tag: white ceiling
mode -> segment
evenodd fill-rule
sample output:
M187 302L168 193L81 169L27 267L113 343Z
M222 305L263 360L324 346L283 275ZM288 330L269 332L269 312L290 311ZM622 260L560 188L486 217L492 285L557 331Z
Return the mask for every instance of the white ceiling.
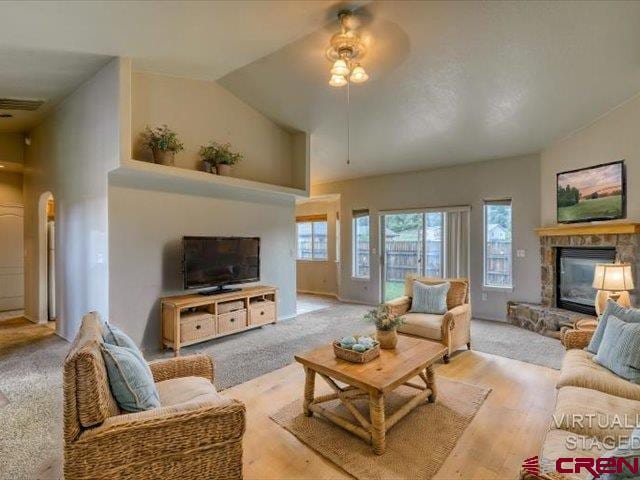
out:
M0 110L1 113L13 114L13 118L0 118L0 132L24 132L37 123L59 100L72 91L81 83L99 69L110 58L101 55L97 55L63 52L50 52L4 46L0 41L0 97L45 100L45 104L36 111Z
M317 183L337 179L425 168L535 152L597 117L640 90L640 2L356 2L371 49L364 62L372 80L351 90L351 166L346 166L346 90L327 86L329 64L323 54L336 25L333 19L338 6L334 1L313 1L223 1L219 2L145 1L0 1L0 96L50 99L49 107L88 77L112 56L132 56L135 69L195 78L218 80L232 92L283 125L312 132L312 182ZM16 116L13 120L0 120L0 131L26 130L37 121L37 115Z
M324 28L222 78L220 83L256 108L285 125L312 132L312 183L369 175L426 168L536 152L596 118L640 90L640 2L374 2L360 9L364 34L370 39L371 50L363 64L372 76L369 82L351 88L351 166L346 166L346 90L327 86L329 63L322 55L335 28Z
M276 50L318 28L329 20L328 13L336 2L327 0L299 1L256 1L0 1L0 97L45 98L51 100L49 107L93 73L111 56L132 57L135 69L188 77L213 80ZM13 112L16 118L9 120L0 119L0 131L19 131L32 126L40 116L32 114Z

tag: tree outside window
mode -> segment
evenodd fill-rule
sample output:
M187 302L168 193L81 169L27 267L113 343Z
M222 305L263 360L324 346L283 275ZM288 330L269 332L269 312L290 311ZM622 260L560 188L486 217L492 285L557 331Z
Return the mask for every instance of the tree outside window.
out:
M512 213L511 200L501 200L497 201L486 201L484 207L485 228L484 267L484 285L490 287L511 288L513 283L512 274Z

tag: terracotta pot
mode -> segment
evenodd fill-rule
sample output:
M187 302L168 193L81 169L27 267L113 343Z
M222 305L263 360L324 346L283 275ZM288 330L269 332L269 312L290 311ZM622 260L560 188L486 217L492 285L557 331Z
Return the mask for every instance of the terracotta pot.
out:
M394 329L392 330L386 330L388 331L381 330L377 330L376 334L376 338L379 343L382 349L393 349L396 347L398 339L396 330Z
M153 153L154 163L169 166L174 166L175 151L161 150L154 149L152 152Z
M219 164L216 166L218 175L225 176L229 176L231 173L231 166L226 164Z

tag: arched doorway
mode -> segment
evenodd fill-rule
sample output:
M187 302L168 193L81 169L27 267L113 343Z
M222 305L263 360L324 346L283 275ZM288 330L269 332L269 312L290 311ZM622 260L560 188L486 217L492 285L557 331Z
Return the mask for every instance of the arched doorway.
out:
M39 323L46 323L55 321L56 317L56 297L55 293L56 289L55 276L55 203L53 194L50 192L46 192L41 195L39 203L39 237L38 241L39 247L39 312L38 319Z

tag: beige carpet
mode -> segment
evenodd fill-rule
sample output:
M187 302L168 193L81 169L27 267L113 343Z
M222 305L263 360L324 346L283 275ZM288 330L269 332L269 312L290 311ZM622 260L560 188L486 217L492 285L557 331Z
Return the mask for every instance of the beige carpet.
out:
M358 438L337 426L315 415L309 419L302 414L302 401L298 400L286 406L270 418L288 430L310 447L356 478L364 480L379 479L430 479L436 474L485 400L491 390L467 384L438 378L438 398L435 404L424 404L416 408L393 427L387 434L387 445L385 454L378 456L373 453L370 446ZM387 398L387 410L392 412L405 401L408 395L413 395L415 390L402 386ZM349 419L349 412L336 402L324 404L333 408L337 414ZM357 405L362 412L366 412L368 402L360 400Z

